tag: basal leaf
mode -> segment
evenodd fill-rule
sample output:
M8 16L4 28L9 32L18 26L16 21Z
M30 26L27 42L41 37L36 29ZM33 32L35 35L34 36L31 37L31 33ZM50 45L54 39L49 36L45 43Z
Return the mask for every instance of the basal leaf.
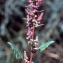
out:
M21 53L16 47L15 45L14 45L10 42L7 43L11 46L11 47L14 52L15 56L16 54L16 59L18 59L23 58L23 57Z
M39 48L40 52L46 49L50 44L54 43L54 41L49 41L46 43L42 44Z

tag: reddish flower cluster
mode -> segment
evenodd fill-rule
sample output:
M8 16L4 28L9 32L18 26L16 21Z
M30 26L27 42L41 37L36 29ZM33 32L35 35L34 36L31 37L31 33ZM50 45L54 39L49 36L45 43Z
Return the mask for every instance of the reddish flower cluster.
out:
M24 63L29 63L28 58L25 50L24 52Z
M40 2L41 4L42 0L28 0L29 4L30 5L25 6L28 8L26 8L27 16L27 28L28 26L27 34L27 38L25 39L33 39L34 37L34 32L35 26L38 26L39 25L43 15L43 11L40 15L38 9L40 5Z
M42 1L43 0L28 0L28 3L30 4L27 5L25 11L26 9L27 17L27 35L26 39L28 40L28 44L31 44L31 51L32 51L30 55L30 61L27 60L28 58L26 54L26 52L24 52L24 59L25 63L32 63L32 57L33 53L37 50L38 42L38 37L37 35L35 41L34 39L34 35L35 27L37 27L41 25L40 22L42 18L43 14L43 11L41 14L39 10L38 12L38 9Z

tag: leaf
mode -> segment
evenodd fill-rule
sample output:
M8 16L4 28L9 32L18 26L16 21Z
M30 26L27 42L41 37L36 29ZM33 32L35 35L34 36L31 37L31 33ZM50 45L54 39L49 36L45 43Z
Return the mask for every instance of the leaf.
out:
M37 42L39 41L34 40L30 40L31 43Z
M14 45L10 42L7 43L10 45L16 56L16 59L24 58L23 57L21 53L16 47L15 45Z
M46 43L42 44L39 48L40 52L46 49L50 44L54 43L54 41L49 41Z
M44 12L44 10L40 10L42 11L37 11L40 12Z
M43 25L45 24L41 24L39 25L35 25L35 27L38 27Z
M27 20L27 18L22 18L25 20Z

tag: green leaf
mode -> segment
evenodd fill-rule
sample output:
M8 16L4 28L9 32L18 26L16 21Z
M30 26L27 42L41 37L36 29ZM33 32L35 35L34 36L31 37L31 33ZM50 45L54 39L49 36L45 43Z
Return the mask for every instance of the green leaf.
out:
M16 56L16 59L24 58L23 57L21 53L16 47L15 45L14 45L10 42L7 43L10 45Z
M42 44L39 48L40 52L46 49L50 44L54 43L54 41L49 41L46 43Z
M40 12L44 12L44 10L40 10L42 11L37 11Z
M38 43L38 41L34 40L30 40L30 41L33 45L35 41L36 42Z
M36 28L45 24L41 24L39 25L35 25Z
M27 18L22 18L25 20L27 20Z

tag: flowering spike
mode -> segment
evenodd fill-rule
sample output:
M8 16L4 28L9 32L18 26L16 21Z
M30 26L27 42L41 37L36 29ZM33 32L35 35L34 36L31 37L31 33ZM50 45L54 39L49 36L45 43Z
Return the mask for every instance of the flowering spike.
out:
M37 48L38 44L38 37L37 35L35 40L34 37L35 31L35 27L37 27L42 25L44 24L40 24L40 20L42 19L43 13L44 12L40 13L40 16L39 13L40 12L42 11L38 11L38 9L42 1L43 0L28 0L29 4L27 5L25 11L26 9L27 17L27 37L26 38L28 41L29 46L31 43L31 49L30 58L30 62L28 63L32 63L32 56L34 52L37 52L35 51L39 49Z

